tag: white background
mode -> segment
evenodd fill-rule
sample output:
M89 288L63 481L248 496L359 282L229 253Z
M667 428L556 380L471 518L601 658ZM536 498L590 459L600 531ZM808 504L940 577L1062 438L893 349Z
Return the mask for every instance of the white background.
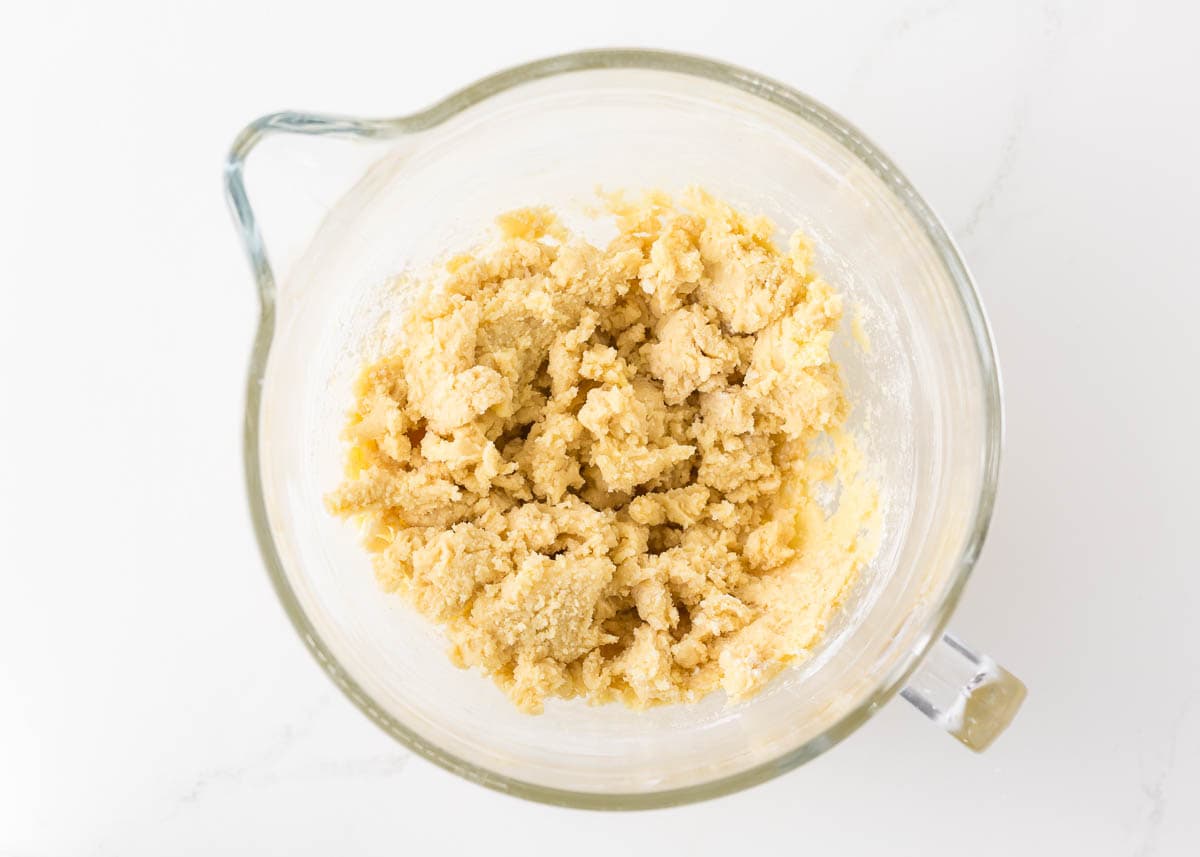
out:
M293 3L22 3L6 10L0 29L0 661L0 855L99 855L539 853L689 853L1182 855L1200 852L1200 564L1183 543L1200 525L1197 495L1200 293L1200 65L1194 4L974 2L605 3ZM898 701L826 757L766 785L701 806L618 816L543 807L485 791L408 755L344 701L303 650L276 604L254 547L241 482L240 437L243 378L256 312L250 277L221 197L220 164L233 135L251 118L282 107L380 116L411 111L499 67L568 49L612 45L658 46L712 55L783 79L844 113L890 153L946 221L975 272L1000 345L1009 417L1000 499L989 544L953 625L1024 678L1031 695L1016 725L983 757L969 754Z

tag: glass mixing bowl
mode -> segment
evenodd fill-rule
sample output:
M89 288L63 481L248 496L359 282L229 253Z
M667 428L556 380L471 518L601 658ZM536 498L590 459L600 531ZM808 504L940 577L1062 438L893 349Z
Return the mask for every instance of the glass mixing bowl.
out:
M250 367L245 430L245 468L251 509L266 566L290 620L326 672L358 707L406 747L474 782L536 800L595 808L638 808L683 803L737 790L796 767L842 740L898 692L974 750L983 748L1007 725L1025 693L1020 681L943 631L982 544L993 504L1002 429L1000 386L988 325L969 274L943 226L896 167L855 128L811 98L750 72L698 58L649 51L598 51L555 57L493 75L421 112L397 119L367 120L283 113L261 118L238 137L226 166L227 191L257 278L262 314ZM502 210L530 204L553 204L579 229L595 229L582 215L598 188L679 188L697 183L746 211L771 216L785 234L799 227L814 240L820 270L840 289L871 344L865 349L843 332L836 346L854 408L851 423L883 495L880 551L813 657L785 671L757 697L732 705L715 693L698 704L638 712L574 701L551 701L541 717L519 714L488 678L451 666L439 631L399 599L380 592L353 527L327 514L321 498L341 479L343 449L339 440L355 372L404 304L393 278L476 242ZM255 206L252 210L243 176L252 149Z

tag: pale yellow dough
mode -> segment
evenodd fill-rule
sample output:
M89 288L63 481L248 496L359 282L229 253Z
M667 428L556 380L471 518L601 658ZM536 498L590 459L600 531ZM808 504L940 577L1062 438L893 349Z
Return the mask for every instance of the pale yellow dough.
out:
M842 311L841 297L813 270L810 246L798 233L782 253L772 242L773 223L747 217L698 190L677 204L661 193L608 201L620 232L604 250L569 235L548 209L523 209L499 217L497 239L475 254L453 258L412 309L397 349L363 371L350 424L347 481L328 497L333 512L361 517L380 583L407 596L421 613L445 627L456 663L487 672L522 711L538 713L549 696L622 701L633 707L694 701L719 688L735 699L755 693L786 664L810 654L874 546L875 491L859 474L858 453L841 429L849 409L829 347ZM817 498L841 480L837 512L824 510Z

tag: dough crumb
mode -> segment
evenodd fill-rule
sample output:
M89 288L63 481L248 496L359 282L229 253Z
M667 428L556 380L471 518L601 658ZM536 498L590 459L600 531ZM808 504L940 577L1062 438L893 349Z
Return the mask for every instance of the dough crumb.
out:
M798 233L781 252L771 240L775 228L693 188L677 203L662 192L607 199L619 235L600 249L569 233L547 207L502 214L493 241L475 253L456 256L421 295L393 352L362 370L349 423L346 481L326 498L331 512L360 519L381 587L399 592L449 636L453 662L488 673L522 711L538 714L549 697L622 702L634 708L695 701L719 689L738 700L758 691L784 667L811 654L875 546L876 491L860 476L857 451L843 427L850 407L830 345L842 314L842 297L814 271L811 245ZM837 482L841 495L835 512L821 505Z

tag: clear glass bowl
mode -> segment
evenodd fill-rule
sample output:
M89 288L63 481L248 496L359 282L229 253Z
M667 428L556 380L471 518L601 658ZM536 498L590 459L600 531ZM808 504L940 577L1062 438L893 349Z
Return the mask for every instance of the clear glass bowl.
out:
M647 51L599 51L555 57L491 76L422 112L397 119L364 120L282 113L256 120L238 137L226 167L227 190L257 278L263 313L249 372L244 457L250 503L264 559L279 597L306 646L352 701L405 746L475 782L531 799L590 808L638 808L683 803L733 791L792 769L836 744L899 691L968 746L981 750L1009 722L1025 691L1018 680L942 632L983 542L993 503L1001 441L1001 399L995 357L984 313L964 264L941 224L897 168L853 126L803 94L749 72L694 57ZM451 667L440 632L398 599L379 591L353 528L327 514L321 497L340 480L343 452L339 439L355 370L391 320L381 299L391 278L479 240L497 212L526 204L552 204L583 230L595 228L581 214L599 187L678 189L696 183L750 212L770 215L785 234L799 227L814 239L820 268L842 291L872 345L863 350L844 332L837 350L854 404L852 429L865 449L884 499L881 549L814 657L784 672L758 696L733 706L715 694L699 704L640 711L556 700L536 718L518 713L486 677ZM243 170L253 149L255 211L249 205ZM266 250L290 272L276 281Z

